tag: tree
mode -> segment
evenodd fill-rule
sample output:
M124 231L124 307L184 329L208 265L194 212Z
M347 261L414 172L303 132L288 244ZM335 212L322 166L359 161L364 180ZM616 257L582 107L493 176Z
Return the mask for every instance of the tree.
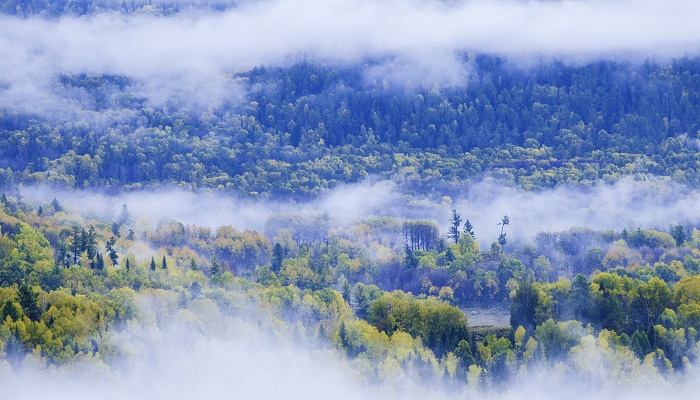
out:
M280 243L278 243L273 247L271 265L271 270L276 273L280 272L284 258L284 249Z
M664 281L655 277L649 280L649 282L641 284L633 292L632 300L630 305L635 314L638 323L641 323L641 328L647 329L655 324L656 320L666 308L670 308L673 295Z
M501 222L497 225L501 225L501 231L498 237L498 242L501 246L501 248L504 248L506 243L507 243L506 236L504 229L506 225L509 225L510 221L508 216L504 215Z
M683 244L687 239L684 227L682 225L678 224L674 226L673 226L671 230L671 235L675 241L677 246L682 246Z
M80 227L77 225L73 225L73 233L71 246L72 258L72 264L75 265L78 263L78 260L82 251L82 240Z
M585 322L589 320L592 306L592 292L591 285L587 278L583 274L578 274L574 279L571 285L571 305L574 319Z
M21 367L21 363L29 352L27 348L22 342L17 328L13 328L15 329L11 329L11 335L9 336L5 345L5 357L12 367L13 369L17 369Z
M118 222L119 225L128 225L131 220L131 216L129 212L128 208L126 204L122 204L121 211L117 222Z
M106 242L105 247L106 250L111 261L113 266L116 266L118 261L118 256L116 250L115 251L114 246L116 243L116 239L117 238L113 237Z
M471 365L475 363L475 361L471 347L467 340L461 340L458 344L453 353L459 358L460 366L459 364L460 369L466 373L467 368Z
M20 317L21 313L21 308L17 306L15 302L9 299L5 301L3 306L0 310L0 324L5 321L8 316L14 321L18 321Z
M583 332L580 321L556 322L550 318L536 328L535 336L542 347L544 355L551 361L562 358L571 348L579 343Z
M438 225L431 221L421 220L414 221L405 221L402 225L405 243L413 250L422 250L427 251L435 249L438 244L439 238L439 230Z
M117 222L113 222L111 226L111 230L114 236L119 237L120 237L120 233L119 231L121 226L122 225Z
M214 255L211 259L210 277L217 277L222 274L221 268L215 256Z
M38 321L41 316L41 311L38 304L38 294L30 286L26 284L21 284L18 290L18 296L19 302L25 314L30 320L34 321Z
M451 226L449 227L447 236L453 240L454 240L454 243L458 243L460 235L460 227L462 220L460 214L457 213L456 209L453 209L452 212Z
M341 323L339 329L339 337L341 344L341 345L346 351L350 351L351 344L347 333L347 329L344 321L341 321Z
M97 252L96 241L96 234L94 226L90 225L88 228L87 234L84 238L85 247L85 251L87 251L88 258L91 260L94 258ZM84 230L83 232L84 236L85 234Z
M464 228L464 232L465 234L469 234L472 238L473 239L475 239L475 234L473 230L473 227L469 220L468 219L465 221Z
M411 269L415 269L418 267L419 263L419 259L415 256L415 252L407 245L405 247L405 252L404 263L405 267Z
M539 292L529 280L525 280L519 284L511 303L510 314L510 324L513 329L517 329L518 326L522 326L526 328L526 330L530 330L537 325L536 315L536 311L539 301Z
M506 259L500 262L497 271L500 289L506 296L509 291L506 291L506 285L510 279L515 279L516 281L520 281L524 279L526 271L525 267L520 260L514 258L512 259Z
M499 235L497 242L501 247L502 250L507 243L506 234L505 232L501 232Z
M57 198L54 197L51 203L52 206L54 210L54 212L60 212L64 210L58 201Z
M647 334L643 331L636 330L632 336L630 340L630 348L634 351L638 358L643 359L651 350L651 346Z
M95 264L94 265L94 269L98 270L99 271L103 270L105 266L103 256L98 252L96 256Z
M351 287L347 279L344 279L344 281L342 287L342 295L344 300L349 304L351 300Z
M155 271L156 269L156 263L154 258L153 255L150 263L150 269L151 271Z
M166 257L167 256L163 255L162 262L162 266L161 266L163 270L167 269L167 264Z

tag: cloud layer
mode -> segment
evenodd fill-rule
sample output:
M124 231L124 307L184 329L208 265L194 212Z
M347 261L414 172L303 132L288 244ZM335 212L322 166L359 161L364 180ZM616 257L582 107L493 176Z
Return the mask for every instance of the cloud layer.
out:
M191 11L166 17L149 15L147 11L127 16L116 14L99 14L82 18L66 17L56 20L0 17L0 106L31 112L71 108L61 98L56 82L57 74L110 74L134 78L131 90L158 105L173 97L213 106L238 92L228 73L247 70L258 65L287 65L305 57L333 63L355 63L370 59L382 59L367 70L369 78L407 79L449 85L463 84L469 71L461 60L465 52L484 52L504 55L527 62L557 58L577 63L600 58L635 59L676 57L700 54L700 26L695 19L700 13L700 3L692 0L673 0L662 2L649 0L523 1L460 1L456 2L380 0L270 0L244 3L222 12Z
M579 226L600 230L648 228L669 231L673 224L700 226L700 193L681 185L654 179L639 181L627 178L612 184L599 183L592 187L565 186L533 192L509 187L489 179L463 188L459 197L453 198L451 204L405 197L392 182L384 181L345 185L329 191L314 201L301 204L292 204L280 202L244 201L211 192L190 192L177 189L150 191L140 191L111 196L85 191L58 192L42 187L22 188L21 193L25 200L46 204L55 196L69 211L110 219L117 219L123 203L127 205L134 219L147 218L153 227L160 221L176 220L186 224L215 227L228 224L242 230L247 228L263 231L268 218L275 213L284 212L310 215L327 214L333 227L356 223L367 217L393 216L398 218L427 219L437 221L443 233L447 232L452 208L456 208L464 220L469 219L482 246L488 246L498 237L502 215L509 215L511 223L506 229L510 243L530 243L536 234L543 231L560 231Z

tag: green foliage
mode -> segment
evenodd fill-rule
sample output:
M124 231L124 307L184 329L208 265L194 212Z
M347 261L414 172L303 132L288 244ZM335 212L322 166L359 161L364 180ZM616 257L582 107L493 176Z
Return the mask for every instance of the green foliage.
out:
M433 298L419 300L402 292L386 293L372 304L367 320L379 330L385 332L389 335L398 330L409 333L413 336L420 336L427 347L432 349L439 357L455 349L461 340L468 340L467 323L467 317L457 308Z
M452 209L452 218L450 222L451 224L448 230L447 236L452 239L455 243L459 243L461 221L462 221L460 214L457 213L456 209ZM471 228L469 232L471 235Z
M539 291L534 287L532 283L528 281L525 281L520 283L512 300L510 312L511 316L510 320L510 324L513 329L517 329L518 326L522 326L529 330L536 326L538 322L537 317L537 309L539 302Z
M217 230L174 223L160 224L156 229L138 228L138 240L113 236L108 221L85 220L62 213L47 216L23 211L24 205L9 197L11 213L0 211L0 279L0 345L13 368L29 354L55 366L95 357L108 360L113 353L108 332L143 321L137 297L156 296L152 306L162 316L188 309L198 318L215 318L218 311L237 315L251 304L275 326L295 326L300 335L316 335L339 347L371 379L395 378L400 375L444 379L474 379L495 384L542 358L552 362L588 350L592 339L602 352L614 352L620 357L648 359L649 365L679 370L697 360L695 351L700 323L700 280L692 271L700 250L694 240L686 240L680 248L659 232L638 229L627 234L629 245L620 240L622 233L603 233L581 228L538 235L534 245L506 252L496 242L497 254L483 253L470 234L459 235L458 243L426 245L423 235L434 236L434 223L412 221L406 230L396 218L372 219L345 227L324 227L293 234L277 219L274 239L254 231L239 231L229 226ZM468 328L466 316L457 306L476 304L511 307L511 327ZM617 250L624 250L627 264L601 273ZM104 265L97 243L105 242L106 255L113 252L122 264ZM416 228L416 250L402 244L402 234ZM144 244L163 256L159 269L155 259L140 256ZM570 281L562 276L575 271L586 271ZM306 224L290 217L288 222L302 228Z
M583 334L583 329L580 322L576 321L562 322L554 322L551 318L537 327L535 336L542 347L544 355L548 360L555 360L563 358L571 348L578 344Z

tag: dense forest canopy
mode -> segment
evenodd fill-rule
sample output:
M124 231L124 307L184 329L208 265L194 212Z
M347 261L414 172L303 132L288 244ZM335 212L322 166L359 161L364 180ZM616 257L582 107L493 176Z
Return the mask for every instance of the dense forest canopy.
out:
M475 68L466 87L435 90L365 83L358 67L339 69L308 60L288 68L259 68L235 76L248 89L247 105L223 106L200 113L148 107L148 101L128 95L129 78L83 75L61 77L61 85L81 94L81 101L95 111L118 107L127 119L118 119L110 126L85 122L62 122L7 110L2 116L2 183L47 183L61 187L96 187L133 188L169 184L223 189L240 195L308 198L343 182L356 182L372 174L394 180L409 193L454 194L466 182L490 176L531 190L569 183L591 185L600 180L613 181L623 176L660 175L691 186L698 185L697 163L700 60L685 58L662 65L648 62L641 66L605 61L578 67L555 63L520 69L497 57L479 56L464 61Z
M622 382L691 391L700 349L700 216L700 64L695 2L673 0L674 8L627 0L617 3L551 1L532 2L352 1L85 1L0 1L0 106L0 377L18 377L0 393L10 395L47 370L71 389L82 373L156 392L153 382L180 377L168 388L187 391L182 382L239 379L239 393L258 391L246 384L301 371L340 382L362 398L356 382L368 383L371 393L432 393L433 388L475 395L532 382L555 385L573 379L594 394ZM158 375L147 384L135 376L151 368ZM195 366L216 359L217 372ZM309 377L282 381L297 389ZM495 318L481 325L480 313L494 312ZM197 370L190 378L173 364ZM659 38L647 37L650 25Z

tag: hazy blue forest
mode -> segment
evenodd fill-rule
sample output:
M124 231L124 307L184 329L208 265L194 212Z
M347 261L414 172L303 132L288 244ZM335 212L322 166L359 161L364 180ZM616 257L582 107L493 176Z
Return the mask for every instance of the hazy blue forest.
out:
M668 9L650 2L471 2L342 0L338 6L299 0L235 1L0 1L0 86L0 394L50 394L62 387L71 398L92 398L103 386L139 398L161 394L221 396L224 382L235 382L228 394L271 398L329 393L335 397L408 398L543 396L654 396L667 389L680 396L693 393L700 354L700 56L700 32L684 24L699 7L683 0ZM629 7L638 7L630 31L651 23L681 25L658 42L643 36L630 40L598 12L625 19ZM546 35L522 22L523 41L505 27L501 15L544 23ZM600 20L600 34L611 41L604 46L579 18ZM570 23L560 43L548 40L561 27L554 20ZM426 21L423 34L407 27L401 21ZM272 388L270 380L289 388L288 394Z

